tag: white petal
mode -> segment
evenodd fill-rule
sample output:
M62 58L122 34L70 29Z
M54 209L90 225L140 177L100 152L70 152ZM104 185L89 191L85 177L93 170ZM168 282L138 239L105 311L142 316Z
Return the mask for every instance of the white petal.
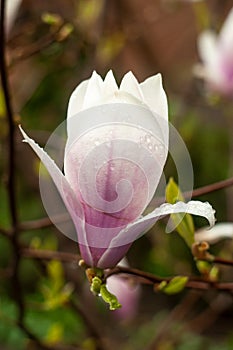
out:
M124 76L120 85L120 91L123 91L128 93L132 95L138 99L142 101L143 101L143 95L139 84L137 80L131 71Z
M80 130L80 124L83 123L82 116L79 112L97 105L101 104L103 99L103 92L102 94L103 83L102 78L94 71L90 79L84 81L80 84L78 86L73 92L70 98L68 106L67 119L67 145L69 145L75 140L77 135L76 131Z
M103 97L104 99L103 90L103 81L100 75L98 74L94 71L90 79L89 79L83 104L83 109L86 109L91 107L97 105L101 104Z
M43 149L30 138L27 135L19 125L19 127L24 139L23 141L28 143L41 160L44 165L48 171L54 182L73 220L80 240L85 244L88 245L86 241L85 227L85 220L82 206L78 199L74 194L69 184L64 176L61 171L54 162Z
M152 111L156 112L159 116L164 117L167 121L168 117L168 108L167 97L162 85L162 78L160 73L156 75L148 78L143 82L140 84L141 90L142 90L145 103L149 106Z
M216 34L212 31L211 30L207 30L203 32L202 32L198 38L197 44L198 46L198 50L200 57L204 63L208 65L209 64L215 62L217 55L217 38Z
M89 80L84 80L86 81L81 82L72 93L69 102L68 107L67 118L73 117L75 115L83 109L84 98L85 96Z
M118 87L112 71L111 69L107 74L104 80L103 88L103 92L104 96L114 95L118 90Z
M212 228L211 229L205 228L198 230L195 234L195 241L199 242L204 241L206 241L211 244L215 243L223 239L228 238L233 238L233 223L218 223Z
M179 213L188 213L194 215L203 216L208 220L211 227L215 224L215 212L210 204L207 202L204 203L199 201L191 201L187 203L182 202L178 202L174 205L166 203L157 208L149 214L145 216L126 226L125 230L122 230L116 238L112 240L110 247L114 247L124 245L132 242L141 236L147 231L155 224L158 220L167 215Z

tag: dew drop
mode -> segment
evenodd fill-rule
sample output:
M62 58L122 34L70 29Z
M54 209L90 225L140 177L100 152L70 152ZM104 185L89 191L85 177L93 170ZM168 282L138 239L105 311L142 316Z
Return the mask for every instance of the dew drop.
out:
M152 135L149 134L145 135L145 142L148 143L146 144L151 143L151 136Z
M98 146L99 144L100 146L100 141L101 140L97 139L94 141L94 145Z

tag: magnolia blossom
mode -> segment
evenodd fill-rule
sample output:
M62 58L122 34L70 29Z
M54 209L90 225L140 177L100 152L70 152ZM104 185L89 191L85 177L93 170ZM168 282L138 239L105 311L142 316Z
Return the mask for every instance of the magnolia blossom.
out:
M206 228L205 227L199 230L195 233L195 241L198 242L205 241L211 244L217 243L219 241L227 238L232 239L233 237L233 223L227 222L222 222L224 223L219 223L214 226L214 227L210 229Z
M82 257L87 265L102 268L114 267L125 255L134 240L147 231L159 219L169 214L181 212L204 216L209 220L210 224L214 224L214 211L209 203L204 203L197 201L191 201L187 203L179 202L173 205L169 204L164 204L147 215L141 216L152 198L160 180L166 160L168 151L168 111L167 98L163 88L160 74L150 77L140 84L131 72L127 73L118 87L111 70L103 80L95 71L89 79L84 81L74 90L69 101L67 121L67 138L64 159L64 175L46 152L41 148L21 130L25 141L33 148L49 172L59 192L74 223Z
M227 95L233 95L233 7L223 25L219 35L211 30L207 30L201 33L198 39L198 49L200 57L204 65L197 67L197 73L201 75L208 83L210 88L220 93Z

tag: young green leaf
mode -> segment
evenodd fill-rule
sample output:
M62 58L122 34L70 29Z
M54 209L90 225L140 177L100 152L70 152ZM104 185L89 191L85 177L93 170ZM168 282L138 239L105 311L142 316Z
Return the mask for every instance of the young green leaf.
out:
M171 217L174 227L179 234L184 240L187 245L191 248L191 247L194 242L194 226L192 216L189 214L172 214ZM174 204L178 201L184 201L184 199L182 194L178 186L173 179L171 177L166 188L166 199L168 203Z
M188 277L184 276L177 276L173 278L172 279L169 283L163 283L164 281L160 283L159 290L160 290L169 295L175 294L180 292L184 289L186 284L188 280Z

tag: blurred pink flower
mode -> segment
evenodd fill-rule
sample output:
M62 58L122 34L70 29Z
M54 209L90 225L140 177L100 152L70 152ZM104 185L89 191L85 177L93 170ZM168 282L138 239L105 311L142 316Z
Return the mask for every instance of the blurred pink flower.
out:
M232 8L225 21L218 36L213 30L207 30L201 33L198 39L198 51L203 64L197 67L197 73L204 78L209 86L209 88L222 94L233 96L233 8Z
M49 172L71 216L75 226L81 254L87 265L102 268L109 268L115 266L125 255L133 241L142 235L159 219L171 213L185 212L206 217L212 226L214 222L214 211L209 203L204 203L197 201L191 201L187 203L179 202L173 205L169 204L164 204L144 217L142 215L152 198L160 180L166 160L168 151L168 110L166 94L163 88L160 74L150 77L140 84L131 72L127 73L123 78L119 88L116 83L112 71L109 71L104 80L94 71L90 79L84 81L74 90L69 101L67 123L67 139L64 160L64 175L45 151L41 148L21 130L25 141L33 148Z
M116 296L118 300L122 307L118 309L113 313L120 319L125 320L132 320L136 316L138 309L138 304L141 291L140 285L134 284L123 276L119 275L113 275L108 278L107 283L107 287L110 292ZM123 265L120 261L119 265Z

